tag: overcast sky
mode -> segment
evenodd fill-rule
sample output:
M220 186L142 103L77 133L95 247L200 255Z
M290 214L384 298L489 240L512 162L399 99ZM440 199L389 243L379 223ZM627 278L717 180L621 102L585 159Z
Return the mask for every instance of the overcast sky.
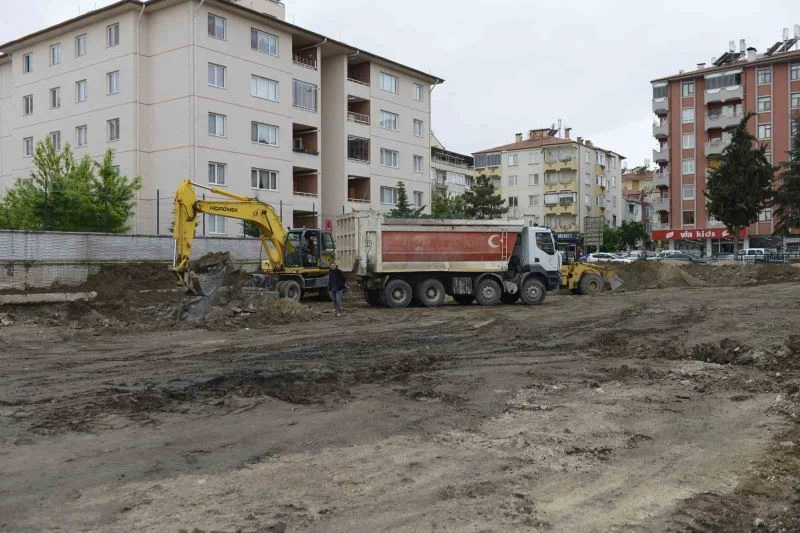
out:
M548 126L559 119L577 135L590 139L598 145L624 154L632 167L651 157L653 147L650 79L688 70L728 49L728 40L744 38L761 53L780 37L782 28L800 24L800 0L727 0L723 3L698 0L647 1L643 0L576 0L571 2L504 0L410 0L396 1L358 0L285 0L288 21L444 78L446 82L432 91L432 128L448 149L467 153L511 142L515 133ZM0 0L0 42L5 42L111 2L107 0Z

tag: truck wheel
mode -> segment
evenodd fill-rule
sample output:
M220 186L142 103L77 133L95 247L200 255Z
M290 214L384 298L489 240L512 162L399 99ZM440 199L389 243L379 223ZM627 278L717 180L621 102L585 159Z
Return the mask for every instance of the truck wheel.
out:
M485 306L492 306L496 305L500 302L502 294L502 290L499 284L494 280L490 278L485 278L478 283L475 298L478 304Z
M443 284L437 279L426 279L417 285L416 290L416 298L424 307L437 307L443 304L445 297L445 289Z
M508 293L504 293L501 297L501 302L505 304L515 304L519 299L519 293L512 294Z
M388 282L384 290L384 292L386 303L390 308L403 308L408 306L412 297L412 291L411 287L405 280L395 279Z
M580 294L587 295L595 295L603 292L605 288L605 284L603 279L599 274L586 273L580 278L579 287Z
M279 293L281 297L293 300L299 302L302 296L302 290L299 283L294 280L286 280L281 283L281 287Z
M276 281L273 287L274 291L278 293L279 297L284 297L282 296L284 281Z
M452 296L454 301L459 305L471 305L475 298L471 295L458 294Z
M366 302L372 306L377 306L381 305L379 291L378 289L364 289L365 298Z
M522 284L520 298L527 305L537 305L542 303L546 295L545 285L539 280L534 278L529 278Z

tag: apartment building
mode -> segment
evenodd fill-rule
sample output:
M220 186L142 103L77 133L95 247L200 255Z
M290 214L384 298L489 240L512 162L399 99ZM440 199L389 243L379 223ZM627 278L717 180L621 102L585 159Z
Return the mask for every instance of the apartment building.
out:
M785 30L783 40L777 42L762 54L741 39L738 52L732 40L729 49L709 63L698 63L694 69L657 79L652 81L652 109L657 118L652 130L659 147L653 151L653 158L659 166L653 178L656 189L652 202L657 215L657 228L653 232L653 239L669 247L696 251L707 254L730 253L733 249L732 238L722 224L707 213L704 195L708 171L718 164L723 151L730 141L732 129L750 112L756 113L749 123L749 128L759 141L767 146L768 156L774 165L786 160L793 135L792 118L800 114L800 52L797 48L799 34L790 40ZM773 231L772 212L769 208L762 211L758 221L744 231L745 246L773 248L784 245L794 245L795 239L783 243L771 236Z
M180 180L190 177L202 184L254 195L276 208L285 225L331 228L336 215L355 209L389 210L396 201L397 182L403 179L416 204L425 205L430 197L430 88L439 78L286 22L284 4L271 0L123 0L0 46L0 186L0 193L31 173L34 144L49 136L59 149L69 142L77 156L99 157L113 147L122 174L143 177L144 187L138 196L132 226L136 233L166 233L171 223L171 197ZM204 234L240 235L243 227L236 221L206 214L201 227Z
M623 156L616 152L596 146L590 140L579 137L571 140L571 128L565 128L563 137L558 136L559 130L552 128L530 129L526 139L521 132L516 135L513 143L473 153L475 173L496 176L496 185L500 194L506 199L509 208L508 217L524 219L530 224L546 225L559 232L584 232L584 217L604 217L608 225L617 226L623 219L621 171Z
M622 175L623 193L625 204L624 220L643 222L646 231L649 235L654 228L655 214L652 209L651 201L655 191L654 182L655 171L651 167L649 160L645 160L644 164L624 171Z
M434 189L451 196L462 194L471 187L474 176L474 161L472 156L458 153L445 149L444 145L431 133L432 142L431 147L431 173L430 178Z

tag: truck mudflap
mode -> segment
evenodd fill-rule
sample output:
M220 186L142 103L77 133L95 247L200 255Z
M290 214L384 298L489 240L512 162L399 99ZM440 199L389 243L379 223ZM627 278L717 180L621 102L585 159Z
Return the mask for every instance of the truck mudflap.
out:
M555 272L547 272L547 276L548 286L547 290L550 291L558 290L561 285L561 274L559 270Z

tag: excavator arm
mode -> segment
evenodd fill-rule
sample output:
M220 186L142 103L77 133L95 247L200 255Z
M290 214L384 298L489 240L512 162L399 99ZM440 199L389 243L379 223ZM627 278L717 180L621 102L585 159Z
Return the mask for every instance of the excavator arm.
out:
M174 221L173 236L175 240L175 250L172 270L178 281L190 288L194 283L189 267L189 262L199 214L206 213L251 222L259 229L261 242L267 259L261 266L267 272L279 272L285 269L284 261L287 232L273 208L255 198L237 194L215 187L208 187L194 183L190 180L183 180L176 191L174 199ZM198 200L194 187L199 187L232 200Z

